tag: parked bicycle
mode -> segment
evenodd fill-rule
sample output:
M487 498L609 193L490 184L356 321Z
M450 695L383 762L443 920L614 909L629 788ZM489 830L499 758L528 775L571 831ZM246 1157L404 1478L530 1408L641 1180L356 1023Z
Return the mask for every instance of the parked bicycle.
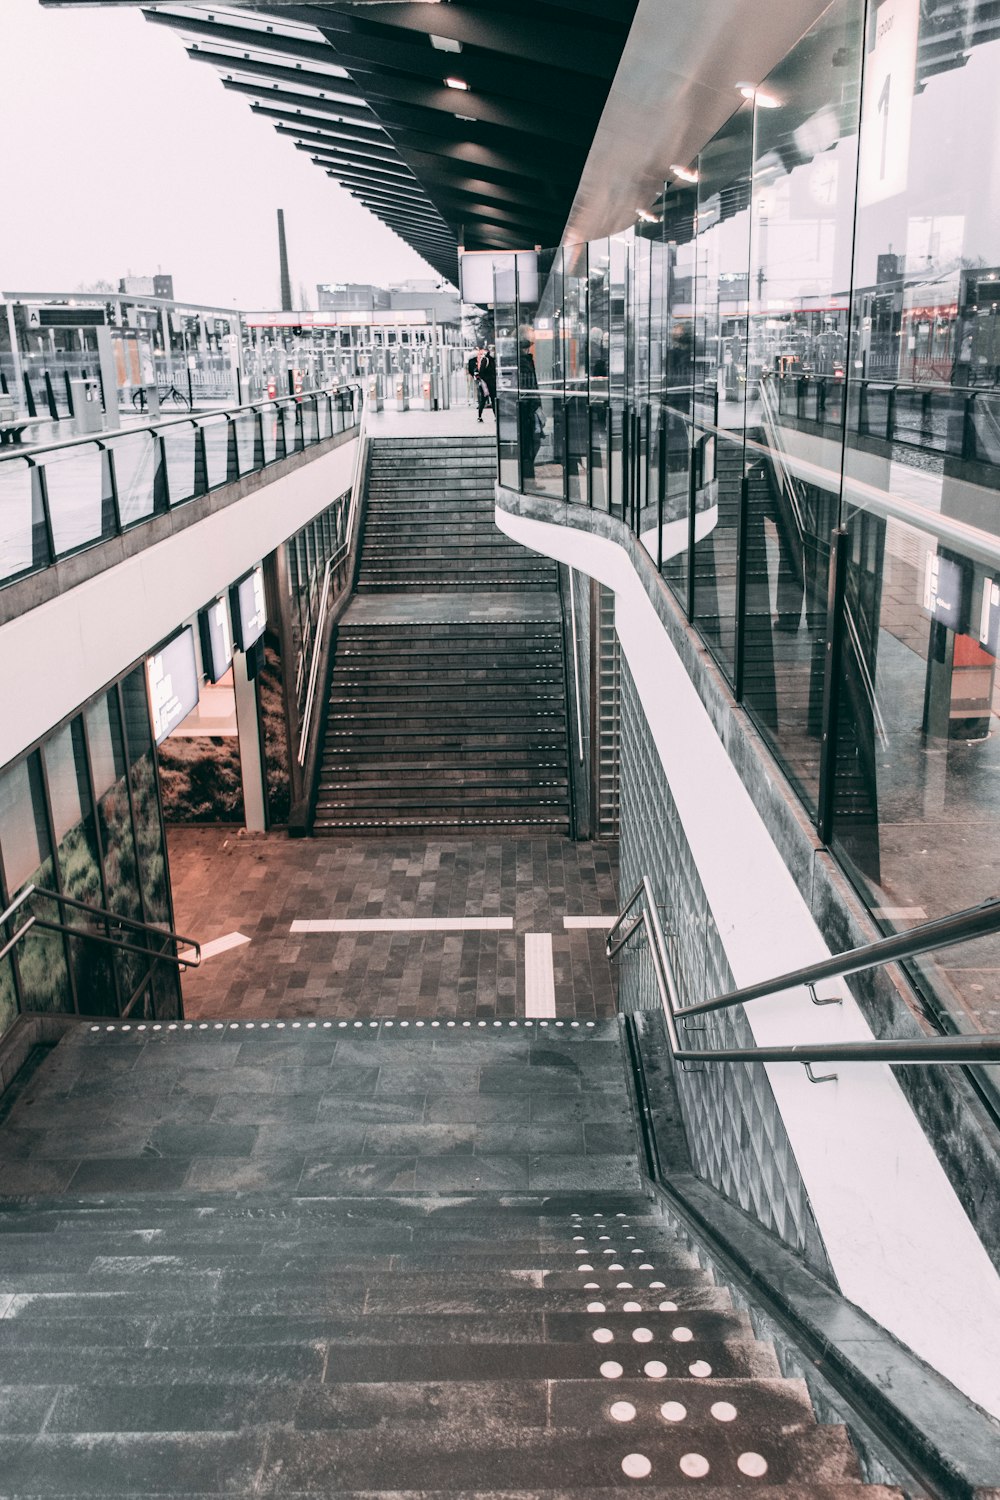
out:
M193 408L190 398L173 384L158 391L160 408L169 407L178 410L189 411ZM148 403L148 393L146 387L139 387L133 392L132 403L136 410L143 411L147 409Z

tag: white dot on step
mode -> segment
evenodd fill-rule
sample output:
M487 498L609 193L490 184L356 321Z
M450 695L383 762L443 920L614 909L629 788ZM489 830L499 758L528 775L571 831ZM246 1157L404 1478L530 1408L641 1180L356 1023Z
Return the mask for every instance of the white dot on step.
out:
M644 1455L636 1453L627 1455L622 1461L621 1467L626 1476L634 1478L644 1478L650 1474L652 1466L650 1460Z
M659 1310L662 1312L676 1312L678 1309L677 1304L672 1301L664 1301L659 1304Z
M593 1282L588 1282L584 1284L584 1289L591 1290L599 1290L599 1283Z
M605 1328L599 1328L594 1331L592 1336L595 1341L599 1343L609 1343L613 1341L614 1336L612 1330Z
M702 1455L695 1453L686 1454L680 1459L679 1467L686 1476L693 1478L700 1478L707 1474L710 1466L708 1460Z
M737 1409L730 1403L721 1401L713 1404L710 1409L712 1417L722 1422L732 1422L737 1416Z
M638 1302L632 1301L626 1301L623 1305L623 1311L631 1313L641 1312L642 1310L641 1306Z
M692 1331L688 1328L682 1326L674 1329L671 1336L675 1341L682 1342L687 1342L692 1340L693 1336Z
M655 1280L650 1283L650 1289L665 1289L665 1283L659 1280Z
M610 1236L606 1234L603 1234L598 1237L600 1241L605 1242L610 1240Z
M644 1366L644 1372L647 1377L653 1379L662 1379L666 1377L667 1373L667 1367L662 1361L649 1361Z
M585 1255L588 1253L586 1249L579 1249L574 1253L579 1256Z
M606 1311L606 1308L604 1304L598 1301L587 1303L587 1313L602 1313Z
M586 1238L582 1235L574 1235L572 1240L582 1242Z
M624 1401L620 1401L612 1404L610 1408L610 1414L613 1420L620 1422L626 1422L634 1420L636 1413L636 1409L631 1403Z
M696 1378L706 1378L711 1376L712 1372L712 1368L710 1364L702 1360L697 1360L689 1366L689 1373Z
M576 1268L582 1272L592 1272L594 1269L593 1265L586 1263L582 1263Z
M737 1466L742 1473L750 1477L761 1477L767 1472L768 1466L767 1461L760 1454L753 1452L745 1452L738 1457Z
M615 1217L619 1219L625 1219L627 1216L624 1212L618 1212Z
M648 1262L642 1262L638 1267L639 1270L653 1270L655 1266Z
M618 1272L622 1271L624 1268L619 1262L612 1262L607 1265L607 1270Z
M667 1421L676 1423L682 1421L686 1418L687 1414L686 1408L680 1403L675 1401L668 1401L661 1406L660 1410L662 1415Z
M601 1364L600 1369L600 1374L607 1379L615 1379L620 1378L623 1374L623 1368L619 1363L612 1361L608 1361Z
M632 1290L632 1284L626 1281L623 1281L616 1283L617 1289L625 1289Z
M653 1334L651 1330L643 1327L638 1327L632 1331L632 1337L636 1342L645 1343L651 1342L653 1338Z

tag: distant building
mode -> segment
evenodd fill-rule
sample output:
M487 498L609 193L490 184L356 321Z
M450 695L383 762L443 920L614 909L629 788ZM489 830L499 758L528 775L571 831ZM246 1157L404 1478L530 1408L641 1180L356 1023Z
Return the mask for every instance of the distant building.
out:
M151 277L130 275L120 278L118 290L120 295L137 296L154 296L172 300L174 296L172 274L157 274Z
M336 283L317 284L317 308L321 312L367 313L424 311L427 322L460 323L460 304L457 292L442 287L442 283L431 278L407 280L384 289L370 284Z

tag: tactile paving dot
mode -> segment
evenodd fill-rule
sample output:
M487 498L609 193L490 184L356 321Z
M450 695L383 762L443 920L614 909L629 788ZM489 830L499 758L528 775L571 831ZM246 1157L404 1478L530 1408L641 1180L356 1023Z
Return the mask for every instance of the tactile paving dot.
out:
M666 1377L667 1373L667 1367L662 1361L649 1361L644 1366L644 1372L647 1377L653 1379L662 1379Z
M606 1312L606 1308L604 1304L598 1301L587 1303L586 1311L593 1314Z
M619 1262L613 1262L608 1264L606 1268L610 1271L617 1272L621 1272L624 1268Z
M742 1473L750 1477L761 1477L766 1473L768 1468L767 1461L760 1454L753 1452L745 1452L738 1457L737 1466Z
M614 1336L612 1330L605 1328L599 1328L594 1331L592 1336L594 1340L600 1343L609 1343L613 1341Z
M712 1417L721 1422L730 1422L736 1419L737 1415L737 1409L730 1403L722 1401L714 1403L710 1409Z
M606 1361L600 1365L600 1374L607 1379L615 1379L620 1378L623 1374L623 1368L621 1364L613 1361Z
M620 1422L626 1422L634 1420L636 1413L636 1408L630 1403L626 1401L620 1401L612 1404L610 1408L610 1414L613 1420Z
M639 1270L650 1270L650 1271L655 1269L652 1263L646 1262L642 1262L638 1267Z
M589 1290L599 1290L599 1283L592 1282L588 1282L584 1284L584 1289Z
M689 1366L689 1373L696 1378L706 1378L711 1376L712 1372L712 1367L707 1361L700 1360L693 1363Z
M592 1264L588 1263L580 1263L577 1268L579 1272L593 1272L594 1268Z
M658 1290L661 1289L665 1289L665 1283L659 1280L655 1280L650 1283L650 1289Z
M636 1453L627 1455L622 1461L621 1467L626 1476L636 1478L644 1478L650 1474L652 1467L650 1460L644 1455Z
M623 1304L623 1311L633 1313L642 1311L641 1305L637 1302L633 1301L628 1301Z
M633 1289L633 1284L626 1281L617 1282L616 1284L617 1289L624 1289L629 1290Z
M678 1310L677 1303L667 1300L659 1303L659 1310L662 1312L674 1312Z
M700 1478L707 1474L710 1466L708 1461L703 1455L695 1453L684 1454L679 1462L680 1469L687 1476L693 1478Z
M685 1420L687 1414L687 1410L681 1403L674 1401L668 1401L661 1406L660 1410L663 1417L668 1421L677 1423Z
M689 1328L683 1327L677 1327L672 1332L671 1336L675 1341L682 1342L687 1342L692 1340L693 1336L692 1332Z
M644 1327L638 1327L632 1331L633 1340L642 1343L647 1343L652 1341L653 1337L652 1331Z

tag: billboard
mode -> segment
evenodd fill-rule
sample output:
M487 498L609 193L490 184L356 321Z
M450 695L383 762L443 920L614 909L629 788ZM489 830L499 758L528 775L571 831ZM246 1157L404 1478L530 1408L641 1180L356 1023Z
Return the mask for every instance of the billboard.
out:
M245 652L264 634L267 619L262 566L257 567L230 589L230 604L235 642L239 649Z
M203 662L206 676L214 683L219 681L229 669L233 656L233 643L227 604L225 598L220 598L201 611L199 617Z

